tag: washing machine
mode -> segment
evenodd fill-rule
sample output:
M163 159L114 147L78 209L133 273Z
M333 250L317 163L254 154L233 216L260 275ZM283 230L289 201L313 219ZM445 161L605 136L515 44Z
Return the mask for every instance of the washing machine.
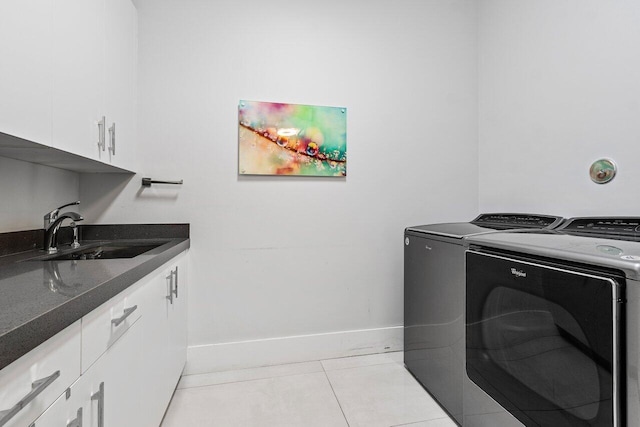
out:
M556 227L562 219L556 216L504 213L481 214L469 223L451 223L424 225L406 228L404 235L404 363L408 370L438 402L458 423L462 424L463 416L464 338L464 254L463 237L512 229L542 229Z
M463 385L463 425L467 427L566 426L630 427L640 425L639 361L640 313L640 218L604 217L571 218L555 231L515 233L499 233L471 236L465 239L469 246L466 255L465 358L466 373Z

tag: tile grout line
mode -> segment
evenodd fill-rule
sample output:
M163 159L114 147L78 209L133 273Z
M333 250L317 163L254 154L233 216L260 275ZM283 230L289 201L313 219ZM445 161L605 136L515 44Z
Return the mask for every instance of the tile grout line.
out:
M325 368L321 361L320 360L321 367L322 365L323 372L327 381L328 382L341 411L345 420L347 427L350 427L350 425L339 399L328 376Z
M176 390L184 390L196 388L211 387L236 383L242 383L254 381L259 381L287 377L294 376L311 374L320 373L324 373L324 370L318 370L307 372L297 373L282 375L269 376L246 379L235 380L209 384L205 384L190 386L186 387L176 388Z
M364 368L373 366L377 366L391 364L398 364L397 362L393 361L387 361L389 362L384 362L369 364L356 366L352 366L339 368L329 369L329 371L336 371L354 369ZM324 370L324 365L323 368ZM326 373L326 368L325 371Z
M409 423L394 425L388 427L410 427L410 426L415 424L428 422L440 420L450 420L450 418L446 417L438 417L440 418L422 420L418 421L414 421Z
M322 363L322 359L317 361L321 368L321 370L298 373L281 375L277 375L237 380L228 381L206 384L194 385L196 386L176 387L181 390L185 389L206 387L239 382L244 382L258 380L296 375L300 375L310 373L317 373L324 372L326 376L327 370ZM399 364L395 361L392 360L388 361L357 366L352 366L339 368L329 369L331 371L347 370L352 369L389 364ZM184 375L183 377L205 375L209 373L201 373L197 374ZM272 365L275 366L285 366L289 364L283 364L281 365ZM317 362L315 361L308 362L298 362L303 363ZM219 371L222 372L231 372L229 371ZM355 357L362 357L360 356L352 356ZM329 360L336 360L334 359L326 359ZM248 369L254 369L253 367Z

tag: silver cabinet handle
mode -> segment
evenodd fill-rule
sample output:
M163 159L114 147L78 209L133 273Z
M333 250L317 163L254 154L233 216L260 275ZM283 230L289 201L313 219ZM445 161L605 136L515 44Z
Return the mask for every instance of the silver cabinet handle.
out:
M174 291L175 297L177 300L178 296L178 266L176 266L175 271L176 272L172 271L172 275L173 273L175 277L175 279L174 286L175 284Z
M132 306L134 307L126 308L124 310L123 315L116 319L112 319L111 323L116 327L126 320L126 318L130 315L137 309L137 305Z
M102 151L105 151L105 130L106 120L105 116L102 116L102 119L97 123L98 125L99 138L98 143L98 147L102 149Z
M104 427L104 397L105 399L104 390L104 382L100 382L99 391L91 395L91 400L98 400L98 422L97 427Z
M32 383L32 391L30 392L16 403L11 409L0 411L0 427L6 424L29 403L41 393L61 375L59 370L47 377L37 380Z
M67 427L82 427L83 425L83 412L82 407L78 409L76 419L73 420L68 423L67 422Z
M174 292L173 287L174 279L174 273L175 272L171 271L170 275L165 278L169 279L169 295L165 298L169 300L171 304L173 304L173 300Z
M109 150L114 157L116 153L115 142L116 138L115 129L115 122L113 122L111 127L107 130L109 130L109 134L110 144Z

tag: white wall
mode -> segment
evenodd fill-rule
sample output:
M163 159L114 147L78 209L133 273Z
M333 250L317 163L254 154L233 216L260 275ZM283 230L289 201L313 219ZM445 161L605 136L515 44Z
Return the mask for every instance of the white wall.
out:
M412 224L470 219L479 211L522 211L555 213L566 216L603 214L636 215L640 202L634 196L640 173L634 162L640 157L640 25L640 3L635 0L538 0L326 1L258 1L137 0L140 23L140 172L139 176L85 175L79 186L76 173L0 158L3 203L0 212L0 232L40 228L43 212L80 196L87 223L186 222L192 223L190 344L194 346L364 329L389 328L402 324L402 228ZM345 180L237 177L237 101L242 99L347 106L349 175ZM587 178L591 161L606 156L618 161L620 173L612 183L599 187ZM186 180L183 187L140 188L141 176ZM328 345L339 333L314 342Z
M0 197L2 201L0 205L0 233L16 231L39 229L43 228L43 216L53 209L62 205L79 199L79 177L77 173L8 158L0 157Z
M554 213L565 216L590 215L639 215L640 198L636 197L640 174L640 48L640 3L636 0L481 0L479 9L479 170L481 211L501 211L510 210ZM618 163L620 174L610 183L602 186L591 182L588 173L590 164L600 157L610 157Z
M217 1L139 0L139 91L140 175L130 180L116 176L83 176L81 197L91 203L83 212L95 223L190 222L192 229L189 343L193 346L301 335L400 326L403 322L402 234L405 226L431 222L468 220L477 214L477 125L476 12L474 0L388 1ZM348 107L348 175L346 179L237 176L237 104L242 99ZM184 186L139 189L142 175L162 179L184 179Z

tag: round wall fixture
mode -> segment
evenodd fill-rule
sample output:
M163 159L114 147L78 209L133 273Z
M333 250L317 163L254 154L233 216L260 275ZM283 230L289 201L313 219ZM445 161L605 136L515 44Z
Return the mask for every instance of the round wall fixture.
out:
M615 176L617 171L617 167L614 161L610 159L605 158L594 161L589 170L590 177L592 181L598 184L604 184L610 182Z

